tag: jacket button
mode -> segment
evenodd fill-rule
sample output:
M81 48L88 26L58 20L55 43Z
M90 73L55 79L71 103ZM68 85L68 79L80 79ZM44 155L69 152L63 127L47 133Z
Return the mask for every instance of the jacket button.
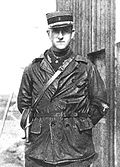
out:
M72 79L72 83L75 83L75 79Z
M51 124L51 126L55 126L56 125L55 121L52 121Z

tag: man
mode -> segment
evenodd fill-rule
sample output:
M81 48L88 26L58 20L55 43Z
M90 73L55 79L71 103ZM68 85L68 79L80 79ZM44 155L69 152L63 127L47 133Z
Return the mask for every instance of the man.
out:
M97 157L92 138L92 129L105 114L108 109L106 98L106 91L102 80L95 66L88 60L80 55L75 55L70 47L70 43L74 35L73 22L73 15L68 11L57 12L59 11L47 14L48 28L47 32L52 45L50 49L46 50L44 54L40 58L36 58L24 71L18 95L18 109L23 114L22 120L36 101L37 97L40 95L40 99L32 112L32 121L28 122L26 120L26 130L30 126L30 140L29 144L26 144L25 159L25 167L60 167L58 166L67 167L89 167ZM59 74L56 79L52 81L48 88L45 90L44 86L53 75Z

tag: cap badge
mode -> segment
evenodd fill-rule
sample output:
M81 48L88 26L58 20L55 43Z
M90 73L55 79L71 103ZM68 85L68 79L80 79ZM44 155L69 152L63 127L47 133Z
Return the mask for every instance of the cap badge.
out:
M58 17L59 22L61 19L61 17Z

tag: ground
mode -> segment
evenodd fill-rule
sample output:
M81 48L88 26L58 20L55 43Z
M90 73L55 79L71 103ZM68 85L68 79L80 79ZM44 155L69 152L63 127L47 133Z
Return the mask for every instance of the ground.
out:
M19 123L20 121L20 114L17 109L16 107L16 103L12 101L10 108L7 115L5 123L2 134L1 133L0 140L0 167L24 167L24 140L21 138L24 136L24 132L21 128ZM7 105L8 96L0 96L0 131L3 123L3 117L6 105Z

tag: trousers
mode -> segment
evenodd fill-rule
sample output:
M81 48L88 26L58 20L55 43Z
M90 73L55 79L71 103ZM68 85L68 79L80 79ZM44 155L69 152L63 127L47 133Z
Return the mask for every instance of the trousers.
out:
M90 161L84 162L78 162L80 161L75 162L71 162L60 164L55 165L46 163L42 161L37 160L37 159L26 157L25 158L25 167L90 167L91 163Z

